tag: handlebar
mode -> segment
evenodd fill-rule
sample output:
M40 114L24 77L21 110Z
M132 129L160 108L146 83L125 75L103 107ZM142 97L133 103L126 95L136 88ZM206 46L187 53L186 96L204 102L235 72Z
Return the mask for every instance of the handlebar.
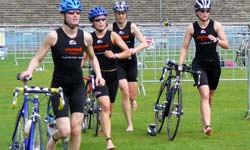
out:
M10 106L14 109L17 105L17 99L20 93L21 94L29 93L34 94L47 94L45 95L59 94L59 104L58 109L61 110L62 110L65 104L63 93L63 91L62 87L55 88L51 88L35 86L28 86L26 82L30 80L33 79L28 76L27 75L24 79L24 87L16 87L13 93L13 99L12 106ZM21 73L17 74L17 80L20 80L20 74Z
M37 94L46 94L50 95L55 94L59 94L60 96L59 101L60 99L60 102L58 108L60 110L62 110L65 104L63 93L63 89L61 87L55 88L40 87L36 86L32 86L30 87L26 86L24 87L16 87L16 88L13 93L13 97L12 108L14 109L17 105L17 98L19 95L20 94L28 93Z
M176 76L180 76L181 72L187 72L189 73L198 75L198 84L197 82L198 86L200 83L200 79L201 71L197 70L199 71L192 70L192 68L186 64L181 65L183 66L182 71L179 71L178 68L178 64L173 60L169 60L166 65L167 66L164 66L162 70L162 74L159 80L161 81L165 78L165 74L167 71L171 71L169 73L171 76L172 74L173 69L176 73Z

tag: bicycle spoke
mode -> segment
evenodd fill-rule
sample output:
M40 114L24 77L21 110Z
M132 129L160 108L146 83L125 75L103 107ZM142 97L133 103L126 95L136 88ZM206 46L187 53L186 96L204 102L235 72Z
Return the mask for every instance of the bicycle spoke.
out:
M24 117L20 116L19 117L20 117L18 121L18 117L17 119L16 124L16 129L13 136L12 142L10 148L12 150L25 150L24 137L24 133L25 121ZM22 112L20 111L19 110L18 115L21 115L20 113Z
M93 119L94 131L94 136L97 136L99 131L100 117L100 107L97 103L96 101L95 107L95 111L94 115L92 119Z
M165 117L165 112L164 112L166 105L166 95L167 91L166 91L167 89L165 85L166 85L166 81L164 81L161 85L160 90L158 95L157 100L153 107L154 107L153 110L155 114L154 119L157 131L157 133L160 133L164 123Z
M180 121L181 115L183 114L182 103L182 92L181 87L177 88L173 88L171 89L172 91L171 100L169 110L168 116L167 129L167 133L169 140L174 140L175 137L177 133Z
M31 139L30 143L33 150L41 150L45 149L43 147L43 138L42 129L41 122L39 117L36 117L36 121L34 123L32 127L31 125L30 133L31 131L30 136L30 141Z

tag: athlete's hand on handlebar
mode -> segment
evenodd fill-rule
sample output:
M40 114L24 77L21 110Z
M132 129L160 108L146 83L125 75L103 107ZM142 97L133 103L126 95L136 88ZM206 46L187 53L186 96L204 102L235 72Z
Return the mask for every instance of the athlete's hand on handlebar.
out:
M31 73L27 71L23 71L23 72L17 75L17 80L22 80L20 81L24 82L31 79L32 77L32 73Z
M181 65L178 65L177 71L182 72L183 70L183 64L179 64Z
M105 84L105 80L101 77L96 77L96 82L95 80L96 86L104 86Z

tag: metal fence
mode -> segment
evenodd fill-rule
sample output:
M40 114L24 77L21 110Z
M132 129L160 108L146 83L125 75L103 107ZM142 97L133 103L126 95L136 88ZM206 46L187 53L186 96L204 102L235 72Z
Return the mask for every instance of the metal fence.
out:
M179 54L183 40L185 30L185 26L170 26L166 27L160 26L141 26L140 29L146 38L150 45L148 48L138 54L139 64L139 76L140 86L145 95L144 85L142 84L149 82L157 82L161 72L161 69L169 59L178 60ZM26 60L30 60L34 55L39 47L42 43L47 33L57 27L53 26L42 26L38 27L34 26L30 27L24 26L19 26L15 27L1 27L0 32L5 37L0 39L5 41L0 41L0 43L4 43L5 53L8 51L9 54L14 54L14 63L18 66L19 61ZM221 57L221 62L223 70L222 73L221 80L247 80L247 69L246 64L242 65L239 65L235 63L237 53L235 52L239 47L241 42L247 35L238 34L241 32L247 32L247 26L225 26L225 31L230 44L230 49L226 50L218 48L219 53ZM194 43L192 40L186 61L187 64L191 64L195 51ZM43 64L52 63L51 54L49 53L43 62ZM82 27L85 31L89 31L94 30L89 27ZM188 80L191 79L187 76L184 80Z
M139 61L139 68L140 72L139 76L140 82L140 88L144 95L146 94L144 87L144 83L151 82L158 82L162 67L163 67L169 59L178 61L180 51L182 44L185 31L185 26L170 26L168 27L152 27L150 28L146 27L142 27L141 30L145 36L150 46L138 55ZM237 51L243 39L248 37L247 35L239 34L249 32L247 26L225 26L225 31L227 35L228 40L230 44L230 48L226 50L218 47L218 51L221 57L221 64L223 71L222 70L221 80L247 80L247 64L245 63L247 58L245 56L240 59L245 62L240 64L235 62L237 54ZM188 52L188 56L186 59L186 63L190 65L195 53L194 41L192 41L189 48ZM188 81L193 80L187 75L183 77L183 80Z

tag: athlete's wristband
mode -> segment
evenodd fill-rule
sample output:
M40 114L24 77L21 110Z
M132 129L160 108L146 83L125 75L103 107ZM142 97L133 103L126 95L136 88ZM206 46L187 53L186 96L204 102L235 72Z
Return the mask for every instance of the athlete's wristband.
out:
M118 59L119 59L118 55L119 54L115 53L115 58Z

